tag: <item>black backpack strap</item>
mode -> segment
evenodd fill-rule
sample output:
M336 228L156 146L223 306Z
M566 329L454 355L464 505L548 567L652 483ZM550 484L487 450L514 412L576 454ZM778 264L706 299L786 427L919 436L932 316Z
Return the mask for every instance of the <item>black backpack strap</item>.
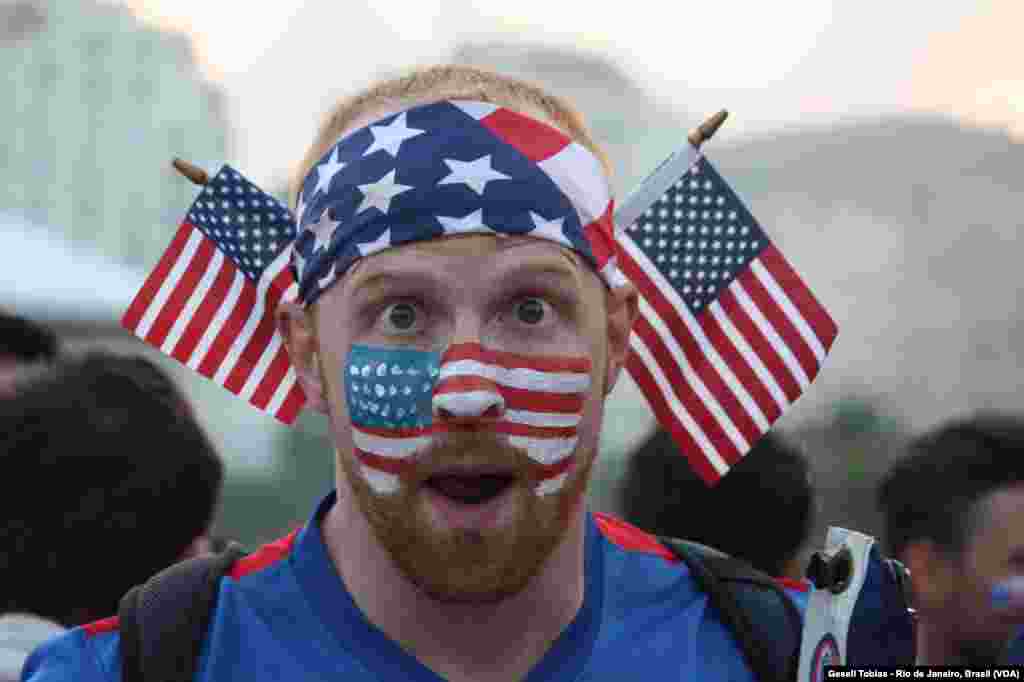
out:
M802 634L802 620L798 610L782 587L773 579L741 560L701 544L668 537L659 537L660 541L687 565L700 588L704 590L723 623L734 635L746 659L757 679L763 682L787 682L795 680L797 675Z
M206 632L218 594L220 580L245 553L240 545L231 542L223 552L194 558L176 564L162 571L143 584L133 588L122 598L119 609L122 682L192 682Z

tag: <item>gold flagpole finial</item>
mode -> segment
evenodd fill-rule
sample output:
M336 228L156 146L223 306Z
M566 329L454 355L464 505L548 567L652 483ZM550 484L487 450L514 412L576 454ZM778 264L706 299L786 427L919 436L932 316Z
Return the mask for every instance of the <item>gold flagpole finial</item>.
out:
M723 109L709 118L688 135L688 140L694 147L698 147L704 142L708 140L714 135L724 122L728 116L728 111Z
M172 163L173 167L181 174L197 185L206 185L209 180L208 174L202 169L190 163L179 158L173 158Z

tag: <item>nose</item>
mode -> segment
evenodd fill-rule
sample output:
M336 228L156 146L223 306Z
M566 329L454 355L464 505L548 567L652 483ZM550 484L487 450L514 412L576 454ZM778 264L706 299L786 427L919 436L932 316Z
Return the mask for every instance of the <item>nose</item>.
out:
M505 401L497 384L487 378L476 376L453 376L441 380L435 388L432 403L433 416L437 419L451 423L468 423L497 421L505 416Z

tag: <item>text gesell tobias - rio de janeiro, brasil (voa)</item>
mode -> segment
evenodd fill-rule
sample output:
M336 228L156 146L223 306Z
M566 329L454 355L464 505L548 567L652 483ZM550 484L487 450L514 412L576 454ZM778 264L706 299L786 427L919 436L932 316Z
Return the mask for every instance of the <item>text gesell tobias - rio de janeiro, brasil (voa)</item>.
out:
M940 679L1000 679L1021 680L1024 666L1003 666L974 668L962 666L916 666L894 667L878 667L826 666L824 672L824 680L864 679L913 680Z

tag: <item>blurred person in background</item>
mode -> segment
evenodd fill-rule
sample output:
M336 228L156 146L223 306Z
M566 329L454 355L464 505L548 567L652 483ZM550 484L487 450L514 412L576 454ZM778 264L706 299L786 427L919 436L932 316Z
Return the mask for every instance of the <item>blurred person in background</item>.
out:
M40 370L56 360L59 349L58 340L55 333L40 323L10 313L0 309L0 399L14 396L21 379L25 379L34 370Z
M147 358L94 352L82 357L65 359L27 386L16 397L0 403L0 519L0 674L16 680L25 655L51 633L111 615L125 591L168 565L208 549L208 533L222 487L223 463L172 380Z
M994 665L1007 654L1008 643L1022 623L1022 609L1009 609L997 599L1001 584L1024 574L1024 418L995 414L980 414L968 419L949 422L914 440L906 457L893 466L879 485L878 498L884 517L886 538L892 554L907 566L918 619L916 641L918 665Z
M626 520L649 532L698 542L744 560L768 575L800 580L804 577L804 567L799 560L799 553L808 538L813 516L814 498L807 459L799 450L774 433L768 433L712 488L699 478L666 431L658 428L629 458L628 469L621 488L621 507Z

